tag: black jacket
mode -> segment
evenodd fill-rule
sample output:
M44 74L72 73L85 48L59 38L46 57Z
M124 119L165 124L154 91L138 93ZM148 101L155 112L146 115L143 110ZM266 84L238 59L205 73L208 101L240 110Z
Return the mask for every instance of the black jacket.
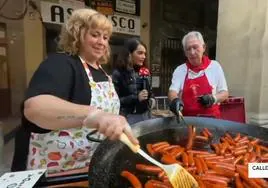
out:
M135 70L133 69L121 70L123 69L115 69L112 74L112 77L115 88L120 99L120 114L126 116L129 114L141 114L145 112L149 109L148 104L148 100L147 100L140 102L138 99L138 94L141 90L146 89L149 93L149 97L151 97L151 88L149 78L141 78Z

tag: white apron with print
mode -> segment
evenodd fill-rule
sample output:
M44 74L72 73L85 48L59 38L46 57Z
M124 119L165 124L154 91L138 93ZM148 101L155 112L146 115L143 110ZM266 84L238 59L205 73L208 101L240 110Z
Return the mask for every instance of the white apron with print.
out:
M93 154L99 143L88 141L86 137L89 132L94 130L86 127L82 127L80 128L73 128L64 130L54 131L44 134L31 133L29 151L28 158L27 169L34 169L47 168L49 173L54 173L80 168L86 167L89 163ZM91 89L91 106L94 106L100 108L105 111L110 113L119 114L120 102L111 79L106 73L109 81L95 83L87 64L82 61L83 64L88 76ZM103 138L103 135L97 133L93 137Z

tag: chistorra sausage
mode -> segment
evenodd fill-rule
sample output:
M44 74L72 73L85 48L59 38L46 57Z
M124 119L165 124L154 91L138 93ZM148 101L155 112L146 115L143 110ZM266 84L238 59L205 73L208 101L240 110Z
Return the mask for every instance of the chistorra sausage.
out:
M141 171L153 174L157 174L161 172L162 170L161 168L156 166L150 165L140 164L136 164L136 169Z
M151 180L147 181L144 187L145 188L172 188L172 186L170 184L155 180Z
M131 183L134 188L142 188L142 185L139 179L133 174L128 171L122 171L121 174L121 176L125 178Z

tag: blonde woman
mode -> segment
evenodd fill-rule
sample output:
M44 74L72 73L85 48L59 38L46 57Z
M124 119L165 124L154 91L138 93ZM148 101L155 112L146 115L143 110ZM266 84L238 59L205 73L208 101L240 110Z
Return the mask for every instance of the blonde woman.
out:
M117 140L124 131L132 142L137 144L138 142L132 133L125 118L118 115L120 106L118 97L116 93L111 79L102 68L101 64L107 63L109 56L109 39L112 33L112 24L105 16L91 9L81 9L73 12L72 15L62 30L59 44L64 53L58 53L51 55L44 60L34 74L27 90L25 99L22 110L22 125L16 136L15 145L15 151L12 168L12 171L31 169L47 168L49 173L54 173L83 168L87 166L98 144L87 140L86 135L95 129L99 130L93 135L99 137L103 135L113 140Z

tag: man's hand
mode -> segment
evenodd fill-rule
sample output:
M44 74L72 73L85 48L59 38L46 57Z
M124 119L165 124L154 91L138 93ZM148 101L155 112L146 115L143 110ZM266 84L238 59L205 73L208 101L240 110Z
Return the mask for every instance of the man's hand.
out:
M210 107L214 104L215 104L217 100L215 96L211 95L204 95L199 97L198 98L198 102L204 106L205 107Z
M171 111L176 115L178 115L180 110L181 112L182 110L184 105L182 101L178 98L176 98L172 100L169 106Z

